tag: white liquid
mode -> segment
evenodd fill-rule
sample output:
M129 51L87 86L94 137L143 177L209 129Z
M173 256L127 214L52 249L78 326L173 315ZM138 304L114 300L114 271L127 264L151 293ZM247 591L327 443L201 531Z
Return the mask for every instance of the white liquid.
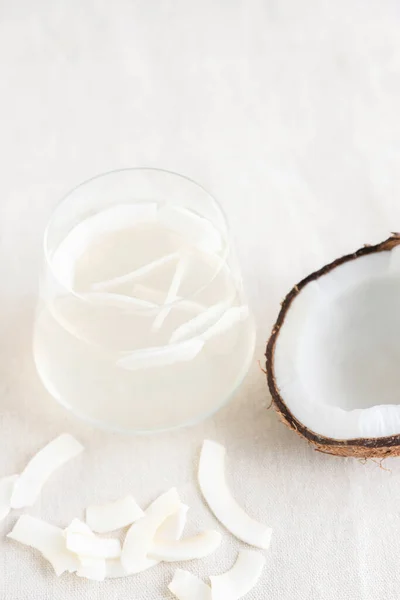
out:
M184 215L183 226L175 227L170 214L167 227L160 210L154 219L124 225L126 221L98 228L99 215L86 220L82 236L75 230L60 245L53 255L55 275L66 286L71 285L75 294L55 281L45 281L42 304L39 308L34 337L34 351L37 368L47 389L64 405L83 418L112 429L143 431L167 428L192 423L219 408L238 386L247 371L254 347L254 327L242 299L239 285L222 259L225 249L222 240L219 248L218 234L208 222L192 221L200 231L184 225L190 214ZM162 307L166 299L175 303ZM207 225L203 240L202 224ZM176 303L177 296L185 299ZM146 268L155 261L154 267Z

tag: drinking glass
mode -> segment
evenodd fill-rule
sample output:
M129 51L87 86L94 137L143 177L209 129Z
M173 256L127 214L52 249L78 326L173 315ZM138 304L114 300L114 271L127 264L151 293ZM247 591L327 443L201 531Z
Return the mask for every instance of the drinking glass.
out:
M230 241L227 221L221 207L206 190L186 177L166 171L151 169L127 169L101 175L82 184L69 193L57 206L46 229L44 240L44 262L34 332L34 359L44 385L57 401L76 415L94 425L111 430L141 433L169 429L192 424L211 414L226 403L241 383L251 363L255 342L254 323L244 297L242 281Z

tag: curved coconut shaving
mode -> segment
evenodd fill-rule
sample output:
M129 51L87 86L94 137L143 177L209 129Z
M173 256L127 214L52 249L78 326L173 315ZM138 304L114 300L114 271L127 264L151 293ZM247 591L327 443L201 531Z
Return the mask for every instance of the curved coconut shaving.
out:
M207 341L215 337L224 333L233 327L237 322L242 321L248 318L249 314L249 310L247 306L240 306L236 307L233 307L227 310L215 324L214 324L201 335L201 339L204 341Z
M220 533L216 531L210 530L201 533L195 536L177 541L160 541L156 540L149 552L149 557L166 562L172 562L185 561L203 558L215 552L221 543L222 537Z
M144 517L140 520L132 525L128 531L122 548L121 561L123 568L129 573L137 572L137 569L143 570L143 566L151 559L147 558L149 551L151 550L156 533L161 524L169 517L180 510L180 499L178 493L174 487L153 502L147 510Z
M138 283L133 286L133 295L135 298L153 303L159 306L164 304L166 293L163 291L153 288ZM187 300L178 295L175 300L180 303L173 308L179 309L196 315L201 313L207 308L203 305L193 300Z
M212 600L238 600L248 593L257 583L262 573L265 563L265 557L257 552L249 550L243 550L239 552L237 561L231 570L219 576L210 576L212 595Z
M128 496L103 505L95 506L89 506L86 511L86 522L92 531L99 533L108 533L132 524L143 516L144 512L138 505L132 496Z
M198 476L200 488L207 503L217 519L234 535L239 539L251 545L265 549L269 547L272 533L272 529L249 517L232 496L226 482L225 475L225 462L226 450L221 444L205 439L201 452Z
M179 252L172 252L174 253L167 254L130 272L111 279L95 283L91 286L94 291L103 291L116 286L127 283L132 282L132 283L162 266L170 262L179 260L180 256Z
M206 309L201 313L190 320L177 327L171 336L170 341L171 344L183 341L195 336L200 333L206 328L209 328L217 319L221 317L224 312L227 308L227 302L221 302Z
M398 400L398 390L400 386L400 346L398 342L400 334L399 306L400 302L400 236L396 234L381 244L365 247L355 253L339 259L314 273L295 286L283 302L281 311L267 347L267 369L269 386L275 406L287 423L323 451L348 456L381 456L400 453L400 404Z
M89 292L87 293L82 293L81 297L86 300L100 306L125 310L130 309L134 310L150 309L146 312L152 313L157 308L156 304L131 296L107 292Z
M92 242L100 235L136 225L141 222L155 220L157 213L157 204L153 202L143 202L139 203L117 205L90 216L73 228L62 241L54 252L51 261L54 270L59 280L65 287L69 289L73 288L76 262Z
M60 467L83 451L83 446L72 436L68 434L63 434L48 444L33 457L15 483L10 503L11 507L16 509L25 507L32 506L40 494L43 486L51 475Z
M153 332L161 328L171 309L170 304L177 300L179 291L181 286L184 275L185 275L189 265L189 256L181 256L181 257L178 263L173 277L164 302L165 306L161 309L152 326Z
M92 548L84 542L78 546L83 552L74 552L79 560L79 567L76 574L80 577L96 581L103 581L107 575L106 560L104 557L87 554L85 553ZM89 526L78 519L74 519L64 532L65 544L67 548L68 544L68 538L79 535L91 538L94 543L98 540ZM75 539L73 543L77 544L77 539ZM96 545L96 551L100 548Z
M182 504L177 512L172 515L165 520L157 530L155 537L155 543L162 542L173 540L179 540L183 533L186 523L187 519L187 515L189 508L186 504Z
M77 576L91 580L96 581L103 581L106 577L107 573L106 564L106 560L101 558L79 557L80 566L76 573Z
M168 587L172 594L179 600L212 600L211 589L210 587L194 575L186 571L179 569L177 569L171 582Z
M56 575L60 576L65 572L76 572L80 567L79 558L67 549L65 543L64 531L62 529L28 515L22 515L18 520L14 527L7 537L25 545L29 546L39 551L43 556L52 565Z
M93 558L109 559L118 558L121 554L121 545L119 540L114 538L99 538L93 534L74 531L67 528L65 535L67 549L79 556L83 556Z
M0 479L0 521L2 521L9 513L11 509L11 499L14 488L15 483L18 479L18 475L4 477Z
M155 537L154 543L172 541L177 540L181 537L186 521L188 509L187 505L181 505L180 509L175 513L166 519L157 530ZM147 570L159 564L159 561L148 558L141 563L141 569L136 568L133 573L127 572L123 566L120 559L106 560L106 578L118 578L127 577Z

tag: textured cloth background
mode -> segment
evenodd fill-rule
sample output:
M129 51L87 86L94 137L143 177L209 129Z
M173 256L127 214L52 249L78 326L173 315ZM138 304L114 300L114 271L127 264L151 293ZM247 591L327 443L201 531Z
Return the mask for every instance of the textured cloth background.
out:
M61 525L82 514L87 504L131 492L144 504L172 485L176 485L191 508L190 530L216 524L198 494L195 475L199 447L205 436L225 443L229 451L229 479L237 499L254 515L275 528L263 578L248 600L395 600L400 598L400 460L386 460L387 473L374 464L334 458L316 453L279 423L275 415L266 410L269 400L264 376L256 364L236 399L216 417L193 429L153 437L129 438L96 432L70 418L42 389L32 363L30 342L44 225L59 198L78 182L109 169L133 166L158 166L187 174L209 188L223 204L231 224L259 334L256 358L262 359L266 340L284 294L297 280L328 261L367 242L377 242L400 227L400 6L397 0L301 0L150 0L36 0L0 1L0 476L18 472L35 451L63 430L73 433L86 445L86 453L52 477L32 513ZM18 514L0 524L0 600L159 600L170 597L166 589L174 567L163 566L136 578L97 584L66 576L58 580L36 554L5 539ZM213 557L187 566L198 575L217 574L231 566L240 545L227 534L220 549Z

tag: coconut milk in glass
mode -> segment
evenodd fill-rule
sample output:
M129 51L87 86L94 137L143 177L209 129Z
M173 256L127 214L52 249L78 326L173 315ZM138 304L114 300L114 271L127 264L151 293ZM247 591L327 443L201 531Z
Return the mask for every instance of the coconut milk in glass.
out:
M46 231L45 242L45 261L34 334L34 356L39 374L46 388L59 402L81 418L106 428L119 431L145 432L172 428L193 423L215 411L227 401L245 376L253 355L255 339L254 324L244 297L241 278L230 245L225 217L215 200L200 186L179 175L151 169L132 169L107 174L84 183L68 195L57 208Z

